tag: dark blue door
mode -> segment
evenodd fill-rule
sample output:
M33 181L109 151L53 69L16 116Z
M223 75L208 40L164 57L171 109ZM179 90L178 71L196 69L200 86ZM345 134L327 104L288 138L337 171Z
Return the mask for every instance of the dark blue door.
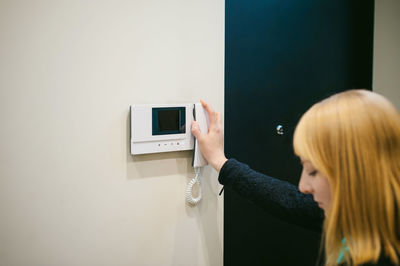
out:
M292 146L292 137L294 128L301 115L315 102L336 92L353 88L364 88L371 89L372 77L373 11L374 2L370 0L339 0L331 1L309 0L226 0L225 71L225 148L227 155L249 164L252 168L278 178L284 179L297 185L300 175L300 163L293 153ZM320 234L289 224L270 215L231 190L225 189L224 226L224 265L315 265L319 250ZM276 127L282 125L284 135L277 134Z

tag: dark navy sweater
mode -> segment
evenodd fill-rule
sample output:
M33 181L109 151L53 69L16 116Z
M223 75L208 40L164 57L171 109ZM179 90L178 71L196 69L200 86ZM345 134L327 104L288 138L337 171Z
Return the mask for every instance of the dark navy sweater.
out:
M249 166L234 159L229 159L223 166L220 171L218 179L220 183L232 189L237 193L246 198L269 213L283 220L303 227L314 231L321 232L324 218L324 213L313 200L312 195L301 193L296 186L289 183L263 174L253 170ZM393 265L387 257L381 256L376 264L372 263L363 264L363 266L370 266L374 265L385 266L389 266Z
M314 231L321 232L324 216L323 212L313 200L312 195L301 193L296 186L287 182L265 175L251 169L249 166L234 159L229 159L222 167L219 174L219 182L224 185L232 189L239 194L252 202L271 214L283 220L303 227Z

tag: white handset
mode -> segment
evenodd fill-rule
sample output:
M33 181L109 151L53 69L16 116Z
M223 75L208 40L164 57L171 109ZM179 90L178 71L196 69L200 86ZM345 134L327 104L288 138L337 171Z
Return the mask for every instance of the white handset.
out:
M208 163L202 155L198 146L197 139L195 139L192 165L193 165L195 172L195 176L188 184L186 191L186 199L188 203L192 205L196 205L201 200L202 196L202 187L200 175L201 167L207 165ZM208 113L204 109L201 103L196 103L193 107L193 116L194 120L198 123L200 130L202 134L207 134L208 130L209 122ZM193 198L192 192L193 186L197 183L199 186L199 194L197 198Z
M209 122L208 113L204 109L201 103L197 103L195 104L194 105L193 112L194 120L198 123L200 130L202 134L207 134L208 130ZM208 164L208 163L201 153L199 148L198 147L197 139L195 139L194 146L193 160L192 164L194 168L198 167L202 167Z

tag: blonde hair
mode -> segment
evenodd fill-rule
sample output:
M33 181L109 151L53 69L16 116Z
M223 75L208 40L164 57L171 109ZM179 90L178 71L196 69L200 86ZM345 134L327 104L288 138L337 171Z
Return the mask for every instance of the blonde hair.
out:
M399 228L400 212L400 115L392 104L381 95L367 90L351 90L336 94L312 106L302 117L296 128L293 141L296 154L309 161L323 174L327 177L331 188L332 198L324 223L322 240L324 244L326 256L326 265L335 265L343 247L342 240L346 239L347 250L343 261L354 266L367 262L377 262L381 253L388 257L395 264L399 263L397 255L400 251L400 232Z

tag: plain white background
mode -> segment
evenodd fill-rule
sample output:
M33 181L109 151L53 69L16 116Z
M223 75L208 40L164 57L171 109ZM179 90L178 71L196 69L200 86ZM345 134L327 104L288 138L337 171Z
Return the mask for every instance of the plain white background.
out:
M375 0L375 9L374 42L373 77L373 90L384 95L395 104L398 110L400 110L400 29L400 0Z

